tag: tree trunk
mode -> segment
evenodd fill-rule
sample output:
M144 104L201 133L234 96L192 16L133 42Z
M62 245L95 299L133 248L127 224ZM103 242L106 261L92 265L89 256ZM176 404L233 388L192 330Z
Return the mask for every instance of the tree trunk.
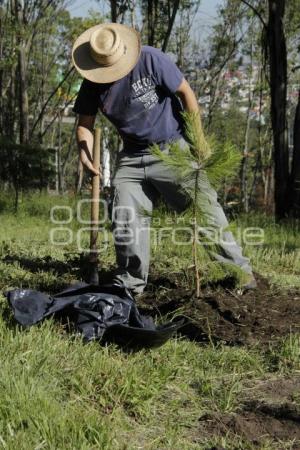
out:
M61 137L62 129L61 131L62 121L62 113L59 114L58 123L58 137L57 158L57 164L58 184L58 188L59 194L63 194L64 190L64 180L62 168L62 141Z
M300 89L299 94L297 106L295 115L293 133L293 157L291 173L290 182L290 196L291 200L290 207L290 214L295 217L300 217Z
M19 186L17 182L14 185L15 190L14 207L14 212L16 213L18 212L19 198Z
M24 29L23 16L22 5L17 0L15 3L15 12L16 22L18 29L17 33L18 37L17 41L18 45L18 61L19 83L19 103L20 125L20 143L27 143L29 140L29 116L28 97L27 88L26 65L26 44L23 37Z
M241 199L244 212L249 213L249 200L248 177L248 169L249 147L249 136L251 119L250 112L252 105L252 94L253 93L249 92L249 104L247 114L247 118L245 134L244 142L243 155L241 167Z
M26 69L25 62L26 58L24 45L22 44L19 49L19 98L20 120L20 143L27 143L29 140L29 117L28 96L27 90Z
M130 0L110 0L111 12L111 21L115 23L123 23L125 19L125 15L128 9L130 10L131 9L132 10L133 5L132 5Z
M275 178L274 194L275 202L275 214L277 219L283 218L287 215L288 209L288 204L287 200L288 196L289 164L286 111L287 107L287 58L286 41L283 27L283 23L285 11L285 0L269 0L269 19L267 37L269 54L270 74L271 96L271 114L273 134L274 148Z
M4 71L2 67L0 67L0 132L2 136L4 130L3 121L3 75ZM3 45L4 47L3 38L3 33L5 21L5 17L4 8L1 4L0 7L0 61L3 61Z
M254 169L252 185L250 191L249 198L249 202L250 206L253 203L253 199L259 177L263 183L264 186L265 180L263 168L263 158L264 150L262 140L262 119L263 97L263 69L262 60L260 61L259 80L259 108L258 131L258 146L256 154L256 160Z
M110 0L111 10L111 21L115 23L117 22L117 0Z
M175 21L176 15L179 8L180 2L180 0L176 0L172 3L174 3L173 8L172 15L169 20L168 27L164 40L162 47L162 51L165 52L167 48L168 44L171 34Z
M247 213L249 212L249 198L248 175L249 147L249 137L251 122L251 111L253 104L252 80L253 78L253 44L251 41L250 56L250 67L248 93L248 104L246 125L244 141L243 155L241 167L241 196L243 211Z
M147 22L148 44L149 46L153 46L154 44L154 9L153 0L148 0L147 5Z

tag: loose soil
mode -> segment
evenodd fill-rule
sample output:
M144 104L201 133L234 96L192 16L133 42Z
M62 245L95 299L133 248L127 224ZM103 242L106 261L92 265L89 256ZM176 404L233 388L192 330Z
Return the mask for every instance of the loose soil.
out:
M300 332L300 292L295 290L282 290L271 287L266 279L256 274L258 289L242 293L234 288L230 281L224 286L207 286L201 290L201 298L196 298L194 291L181 288L176 281L165 278L151 277L147 290L138 300L138 305L145 313L157 316L167 315L171 318L178 314L187 318L188 322L180 332L185 336L196 341L208 341L221 342L231 345L238 345L268 347L271 342L273 346L276 340L290 334ZM252 381L252 385L246 386L241 395L239 409L234 413L215 413L199 417L199 427L195 441L205 438L232 437L232 449L240 450L249 447L249 443L257 449L269 442L276 442L276 448L300 450L300 374L299 377L283 378L261 381ZM206 450L223 450L220 446ZM234 444L237 437L240 444ZM240 443L245 441L245 447Z
M188 320L187 325L181 330L182 334L195 341L219 341L233 345L253 345L257 343L265 345L292 332L300 332L300 290L281 290L270 286L268 280L257 274L258 289L241 294L234 288L234 281L229 279L222 285L210 285L203 288L200 298L196 298L193 290L187 288L181 276L174 274L164 278L155 273L150 276L146 292L136 302L144 313L159 317L167 314L171 317L179 314L185 316ZM6 263L17 263L23 268L32 272L52 270L59 275L68 272L76 276L80 279L87 279L86 269L90 266L76 256L67 262L56 261L51 258L27 258L16 255L10 255L3 258ZM101 270L99 274L100 283L104 284L111 281L112 271ZM66 286L60 285L59 280L53 288L53 293L61 290ZM41 285L37 289L52 293L52 289Z
M163 277L152 273L145 293L136 300L142 313L151 315L166 321L166 316L170 319L184 316L187 320L186 325L181 330L182 335L199 342L211 341L225 343L230 345L257 346L268 348L269 344L276 345L276 340L294 333L300 333L300 290L287 290L271 287L268 280L256 274L258 285L257 289L243 293L237 291L231 279L221 285L210 285L202 288L200 299L195 297L195 292L183 285L181 277L173 276ZM248 386L244 386L239 403L239 409L233 413L214 413L199 417L199 426L195 436L195 443L206 437L210 439L214 437L231 436L233 444L230 449L247 449L250 443L256 448L260 448L268 441L276 442L276 449L288 449L300 450L300 372L298 377L270 379L262 381L253 381ZM45 260L21 258L15 255L4 258L7 262L16 262L29 271L46 270L53 270L59 275L67 271L81 278L86 278L80 261L75 258L67 263L60 263L49 258ZM100 273L100 283L111 282L111 274L103 269ZM236 438L245 442L245 447L234 443ZM60 290L64 287L56 285L53 290ZM41 284L39 290L45 290ZM284 443L294 441L292 445ZM221 450L221 446L214 449Z
M266 279L256 274L258 285L257 289L242 293L230 285L230 279L226 286L207 286L202 290L200 298L195 298L195 292L180 288L175 279L171 281L165 278L154 278L150 279L147 290L137 301L138 305L142 308L144 313L158 316L167 314L171 317L176 313L187 318L188 322L181 331L184 336L196 341L219 341L232 345L253 345L257 343L265 345L292 332L300 332L300 291L290 290L281 291L271 287Z
M244 391L240 400L241 404L238 413L224 414L217 413L215 414L205 415L199 418L199 435L211 438L211 437L232 436L233 440L236 435L245 441L259 447L269 440L277 441L284 449L284 441L288 441L293 443L287 448L298 450L300 449L300 406L299 402L300 382L300 378L295 377L286 379L274 379L258 382ZM232 448L242 448L233 446ZM294 400L298 398L298 402Z

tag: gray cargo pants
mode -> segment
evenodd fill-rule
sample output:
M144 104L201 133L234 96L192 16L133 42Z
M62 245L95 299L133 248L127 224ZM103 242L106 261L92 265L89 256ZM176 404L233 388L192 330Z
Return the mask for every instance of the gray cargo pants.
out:
M167 204L177 211L182 212L188 205L190 200L184 192L176 174L162 162L150 154L138 155L131 155L121 152L118 158L116 173L113 180L114 196L112 215L114 240L116 252L117 266L115 277L135 293L141 293L146 285L149 271L150 253L150 236L151 214L154 202L160 194ZM218 243L217 251L214 255L217 261L228 263L232 263L240 267L245 273L252 274L252 270L248 258L244 257L240 247L236 242L231 232L222 230L229 225L221 205L217 202L217 193L211 186L204 173L201 190L202 194L205 198L207 206L203 212L209 228L213 227L218 229L221 238ZM211 233L203 231L203 235Z

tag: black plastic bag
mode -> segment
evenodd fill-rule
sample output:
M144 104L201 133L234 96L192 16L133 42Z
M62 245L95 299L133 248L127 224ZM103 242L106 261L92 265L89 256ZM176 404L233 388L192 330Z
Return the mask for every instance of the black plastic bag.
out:
M156 347L165 343L184 323L183 321L161 325L155 325L152 318L139 313L133 297L125 287L114 285L95 286L86 284L77 284L53 296L29 289L15 289L6 294L13 311L14 316L18 323L26 327L31 326L54 314L63 314L70 319L86 341L97 340L113 341L121 345L138 348L147 347Z

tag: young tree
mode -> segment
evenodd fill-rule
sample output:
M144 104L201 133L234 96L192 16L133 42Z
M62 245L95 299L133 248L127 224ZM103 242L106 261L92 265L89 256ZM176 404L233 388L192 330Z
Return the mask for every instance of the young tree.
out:
M176 171L178 176L182 183L183 189L191 200L191 205L185 214L192 218L193 227L192 254L193 264L195 273L196 291L197 298L200 296L200 275L203 268L203 258L198 258L199 250L198 246L199 232L209 226L205 221L204 207L206 211L207 201L205 194L202 191L202 186L207 178L214 188L218 188L225 178L227 179L233 176L236 172L241 160L241 156L237 149L229 143L225 145L220 145L211 138L209 145L202 129L199 125L199 115L195 113L184 112L184 117L186 129L186 136L189 143L184 149L177 143L169 145L169 152L164 152L156 145L153 146L152 153L169 167ZM210 252L205 252L208 257L214 247L210 247Z

